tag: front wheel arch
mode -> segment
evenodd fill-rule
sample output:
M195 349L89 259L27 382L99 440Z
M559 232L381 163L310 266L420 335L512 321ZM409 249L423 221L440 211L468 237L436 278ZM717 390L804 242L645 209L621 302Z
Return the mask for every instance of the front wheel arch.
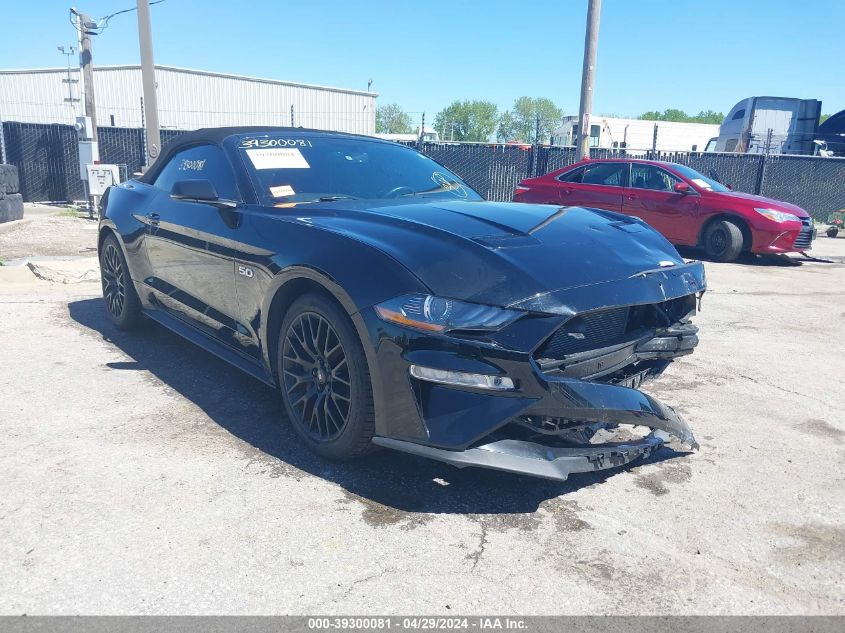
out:
M275 355L279 369L279 383L288 417L295 431L310 449L324 458L345 460L368 453L374 448L371 441L375 432L372 383L365 351L354 323L340 304L327 293L311 291L299 296L288 308L279 327L279 338Z
M349 317L364 350L372 386L376 433L385 428L382 383L375 351L363 319L358 312L358 308L347 292L328 275L314 268L303 266L297 266L286 269L278 274L267 293L262 313L267 315L262 324L260 335L264 352L264 360L271 373L272 378L278 385L279 381L276 355L279 342L279 329L288 309L296 299L310 292L316 292L326 295L339 305Z
M704 247L704 240L708 229L715 223L719 221L726 220L731 222L739 228L742 234L743 240L742 252L747 252L751 251L753 244L753 237L749 226L746 220L740 216L729 213L722 213L709 218L703 225L699 232L696 245L699 247Z
M297 276L289 279L277 287L265 313L268 315L263 335L265 342L265 348L267 352L274 379L278 382L278 369L276 365L276 353L279 340L279 327L291 305L300 297L311 292L327 296L348 313L347 307L331 292L327 286L313 278L304 276Z
M369 371L373 397L373 404L377 436L387 427L384 415L384 391L376 351L371 343L368 331L355 303L346 291L330 277L321 271L305 266L295 266L279 273L267 292L262 313L267 315L262 324L260 334L262 344L264 351L264 360L270 370L273 381L278 385L279 380L276 354L279 342L279 329L289 307L300 297L312 291L326 295L339 304L349 317L363 349Z
M98 257L101 253L103 244L106 238L110 235L114 235L118 241L121 245L123 247L122 241L115 231L109 226L103 226L100 230L98 236L97 251Z

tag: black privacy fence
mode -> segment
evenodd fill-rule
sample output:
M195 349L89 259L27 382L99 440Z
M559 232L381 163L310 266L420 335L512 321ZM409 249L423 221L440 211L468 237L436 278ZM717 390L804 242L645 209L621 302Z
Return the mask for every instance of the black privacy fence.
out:
M817 220L824 221L829 213L845 208L845 158L828 158L808 156L712 153L592 148L590 158L637 157L685 164L742 192L752 193L793 203L805 209ZM457 174L487 200L509 201L517 184L522 180L568 166L576 161L575 148L534 145L424 142L408 144ZM22 193L25 201L67 201L80 200L85 196L78 166L76 131L69 125L3 122L0 141L4 162L18 166ZM100 127L98 131L100 159L103 163L119 165L123 179L140 170L144 160L145 134L144 129ZM161 130L163 146L183 132L176 130Z
M66 202L83 199L85 194L79 166L77 133L72 125L3 122L2 135L3 162L18 166L20 189L25 202ZM98 127L99 154L101 163L119 165L122 181L142 168L145 152L145 133L144 129L111 127ZM161 130L162 145L183 132L174 130Z
M630 157L672 162L687 165L706 175L731 186L736 191L755 194L796 204L809 212L816 220L824 221L829 213L845 208L845 158L828 158L809 156L713 153L697 152L669 152L649 150L617 150L592 148L591 159ZM421 143L411 145L457 174L488 200L510 201L515 187L522 179L541 175L567 166L577 161L574 147L485 144Z

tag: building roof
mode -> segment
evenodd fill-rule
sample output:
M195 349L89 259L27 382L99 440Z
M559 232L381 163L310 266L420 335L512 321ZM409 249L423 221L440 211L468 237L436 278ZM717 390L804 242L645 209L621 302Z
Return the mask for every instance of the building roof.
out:
M369 91L319 85L241 75L164 65L156 64L154 69L174 72L214 77L225 78L253 82L307 88L367 96L377 97L379 93ZM56 67L54 68L22 69L0 69L0 74L31 74L67 72L67 67ZM141 70L139 63L129 65L99 65L94 67L94 71L135 70Z

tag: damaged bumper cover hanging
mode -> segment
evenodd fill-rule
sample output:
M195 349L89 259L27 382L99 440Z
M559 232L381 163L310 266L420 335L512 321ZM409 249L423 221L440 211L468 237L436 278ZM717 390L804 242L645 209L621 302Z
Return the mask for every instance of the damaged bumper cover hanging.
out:
M375 437L373 441L377 445L444 462L460 468L471 466L480 467L563 481L571 474L591 472L622 466L638 458L646 458L674 437L696 451L699 446L687 424L674 409L635 389L617 385L562 378L554 381L554 395L561 405L560 415L585 423L614 426L621 424L650 428L651 433L635 440L570 446L553 446L523 439L502 438L480 443L464 450L450 450L387 437Z

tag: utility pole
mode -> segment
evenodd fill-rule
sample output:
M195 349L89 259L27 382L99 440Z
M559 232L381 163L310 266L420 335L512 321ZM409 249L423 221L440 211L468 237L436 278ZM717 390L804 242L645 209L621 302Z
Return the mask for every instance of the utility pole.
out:
M588 0L587 21L586 29L580 101L577 152L577 160L582 160L589 157L590 121L595 74L595 69L601 6L601 0Z
M91 38L89 30L94 24L86 14L70 9L75 13L77 20L77 29L79 33L80 59L84 89L84 114L91 119L91 139L95 144L98 140L95 93L93 75L93 64Z
M148 0L137 0L137 6L139 37L142 73L143 99L147 138L145 162L148 169L159 154L161 146L160 129L158 116L154 62L153 55L149 4Z
M78 54L78 64L80 69L78 87L80 98L82 99L86 93L85 77L81 70L83 65L82 60L81 48L82 42L82 32L83 28L80 14L76 10L75 8L71 7L70 11L74 18L73 17L74 26L77 32L77 45L76 50ZM81 115L86 115L84 100L81 107Z

